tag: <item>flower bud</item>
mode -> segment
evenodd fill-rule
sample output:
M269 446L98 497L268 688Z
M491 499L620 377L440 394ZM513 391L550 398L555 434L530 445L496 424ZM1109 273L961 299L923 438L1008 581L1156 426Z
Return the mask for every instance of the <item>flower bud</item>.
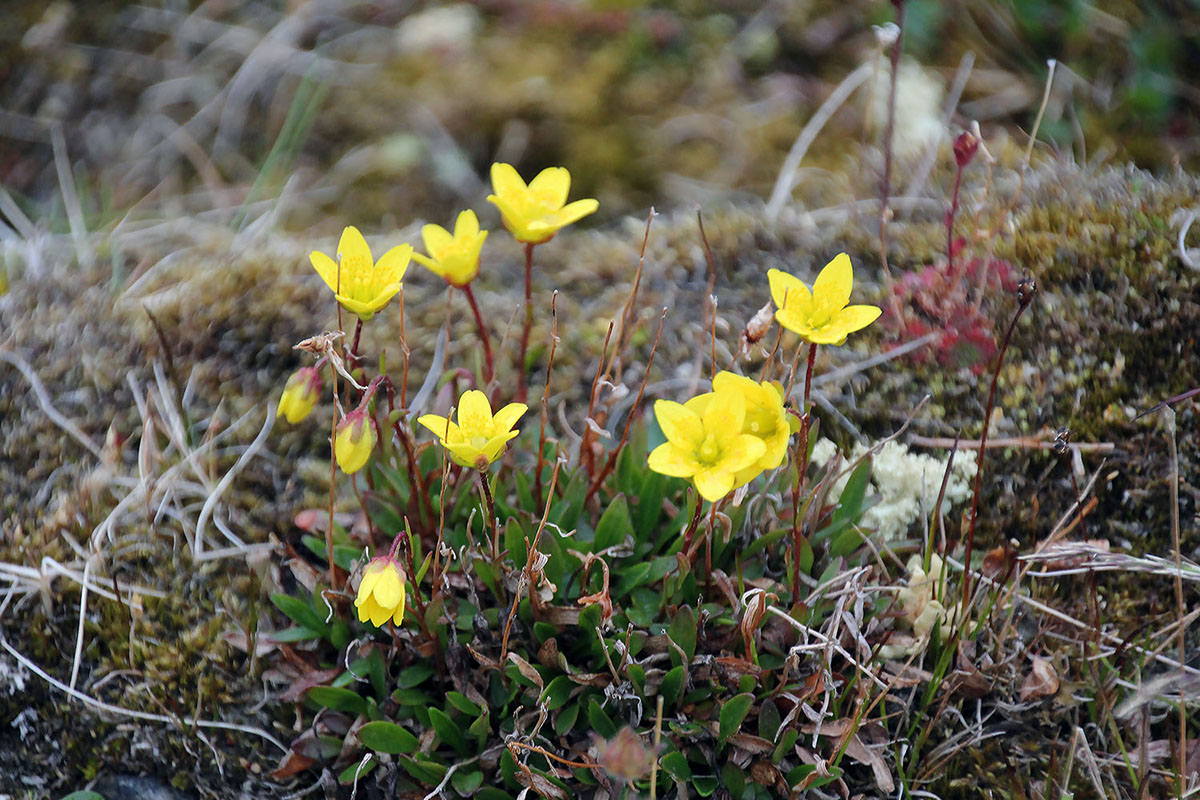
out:
M956 163L960 169L965 167L970 163L977 151L979 146L979 140L970 132L964 131L954 140L953 149Z
M360 409L347 414L336 428L334 440L334 455L338 465L346 474L351 474L362 468L367 462L374 448L378 438L373 420L369 419L365 410Z
M388 556L381 556L372 560L365 570L359 586L355 603L361 623L369 621L377 627L382 626L390 617L396 625L402 624L406 601L405 577L402 567L396 560Z
M322 387L322 383L318 370L314 367L309 366L302 368L291 375L287 381L279 402L277 415L284 416L289 423L296 424L308 416L318 400Z

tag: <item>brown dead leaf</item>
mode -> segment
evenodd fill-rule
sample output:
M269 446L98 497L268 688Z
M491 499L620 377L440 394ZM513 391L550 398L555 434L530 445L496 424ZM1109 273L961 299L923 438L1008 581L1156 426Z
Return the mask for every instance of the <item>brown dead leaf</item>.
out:
M845 751L846 755L860 763L870 766L878 789L885 794L891 794L895 788L894 780L883 758L878 751L868 748L860 739L857 734L849 739Z
M540 691L544 689L544 683L541 676L532 665L517 653L509 652L507 657L509 661L515 664L522 676L534 683Z
M742 750L755 755L760 755L774 750L774 744L768 740L754 735L743 733L737 733L730 736L727 740L728 743Z
M1056 671L1049 660L1037 656L1032 656L1032 669L1023 682L1019 692L1019 699L1024 702L1057 694L1059 687L1059 679Z

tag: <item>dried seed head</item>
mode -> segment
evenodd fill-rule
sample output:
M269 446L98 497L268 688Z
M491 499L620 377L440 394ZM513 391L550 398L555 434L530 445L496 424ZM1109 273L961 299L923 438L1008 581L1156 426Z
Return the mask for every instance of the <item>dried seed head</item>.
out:
M768 302L753 315L744 328L742 336L747 345L752 345L757 343L769 332L773 318L773 303Z

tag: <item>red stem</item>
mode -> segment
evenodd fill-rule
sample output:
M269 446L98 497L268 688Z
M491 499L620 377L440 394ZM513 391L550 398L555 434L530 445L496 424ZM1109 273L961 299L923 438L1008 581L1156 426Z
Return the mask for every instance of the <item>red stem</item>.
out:
M461 287L468 301L474 317L484 350L485 360L484 387L491 383L494 373L494 361L489 336L480 311L470 284L468 283Z
M948 273L950 278L954 279L954 250L953 235L955 218L959 207L959 196L963 167L957 165L952 195L952 204L947 220L947 243Z
M532 273L533 251L535 244L526 242L525 249L525 316L520 344L518 367L518 381L517 402L525 402L527 398L527 388L526 359L529 339L533 320L532 295Z
M803 488L808 464L809 442L808 443L811 417L809 409L812 379L818 345L814 342L810 344L807 361L802 410L800 437L800 452L796 482L793 495L793 570L792 603L796 602L799 595L799 563L803 540L799 514L801 492Z

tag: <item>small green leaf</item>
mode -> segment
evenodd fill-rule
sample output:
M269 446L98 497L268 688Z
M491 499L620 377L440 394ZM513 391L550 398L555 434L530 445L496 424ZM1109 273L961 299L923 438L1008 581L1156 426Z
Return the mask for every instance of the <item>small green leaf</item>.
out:
M663 756L660 763L664 771L670 774L673 778L683 781L689 781L692 777L692 773L686 757L680 751L672 751Z
M572 690L576 684L564 675L559 675L547 684L542 696L548 710L554 710L564 705L569 698Z
M419 761L409 756L400 756L399 761L406 772L416 780L427 785L435 785L439 783L448 769L443 765L428 761Z
M618 729L616 725L595 699L591 699L589 703L587 710L588 721L594 731L603 738L607 739L616 735Z
M731 736L739 731L742 723L748 714L755 699L753 694L747 692L735 696L722 706L719 715L719 730L718 739L722 744Z
M771 760L773 764L778 764L784 755L790 751L798 738L798 731L793 728L789 728L783 732L772 754Z
M718 786L719 782L716 776L707 775L703 776L695 776L692 780L692 785L700 796L705 797L711 796Z
M554 719L554 731L560 736L564 735L573 728L578 718L580 707L578 702L564 708Z
M330 625L326 624L323 618L304 600L282 593L271 594L271 602L298 625L326 637L330 630Z
M368 722L359 729L356 734L359 740L364 746L373 751L395 755L416 752L419 747L419 741L416 736L396 723L386 721Z
M60 800L105 800L103 796L93 791L80 790L69 793Z
M461 729L456 722L443 711L437 708L428 708L432 726L440 740L461 753L465 753L469 748L467 742Z
M683 651L686 656L685 666L690 664L695 654L697 638L697 623L695 614L691 608L685 605L679 608L668 630L668 636ZM678 665L680 661L679 653L671 647L671 657L672 663Z
M597 523L592 548L592 552L599 552L622 543L632 530L633 526L627 502L624 495L618 495L610 504Z
M399 688L406 689L410 689L417 686L425 681L435 673L435 668L429 664L423 663L418 663L401 671L398 677L397 684Z
M446 699L449 704L459 711L470 716L478 717L482 712L482 709L463 694L455 691L451 691L446 693Z
M355 692L348 689L325 686L317 686L309 689L306 695L311 701L319 705L333 710L365 716L367 712L367 701Z
M296 642L322 638L323 634L305 627L293 626L283 630L270 633L269 638L275 642L284 643L292 643Z
M722 782L729 793L732 800L741 800L745 791L745 772L730 760L722 769Z
M772 700L767 699L760 706L758 716L758 736L773 743L781 723L781 716L778 708Z
M472 797L480 787L484 778L482 771L467 772L457 771L451 777L451 783L453 787L458 793L464 797Z
M684 676L684 669L681 665L673 668L666 673L663 678L660 689L660 693L663 697L665 707L672 707L677 703L682 691Z

